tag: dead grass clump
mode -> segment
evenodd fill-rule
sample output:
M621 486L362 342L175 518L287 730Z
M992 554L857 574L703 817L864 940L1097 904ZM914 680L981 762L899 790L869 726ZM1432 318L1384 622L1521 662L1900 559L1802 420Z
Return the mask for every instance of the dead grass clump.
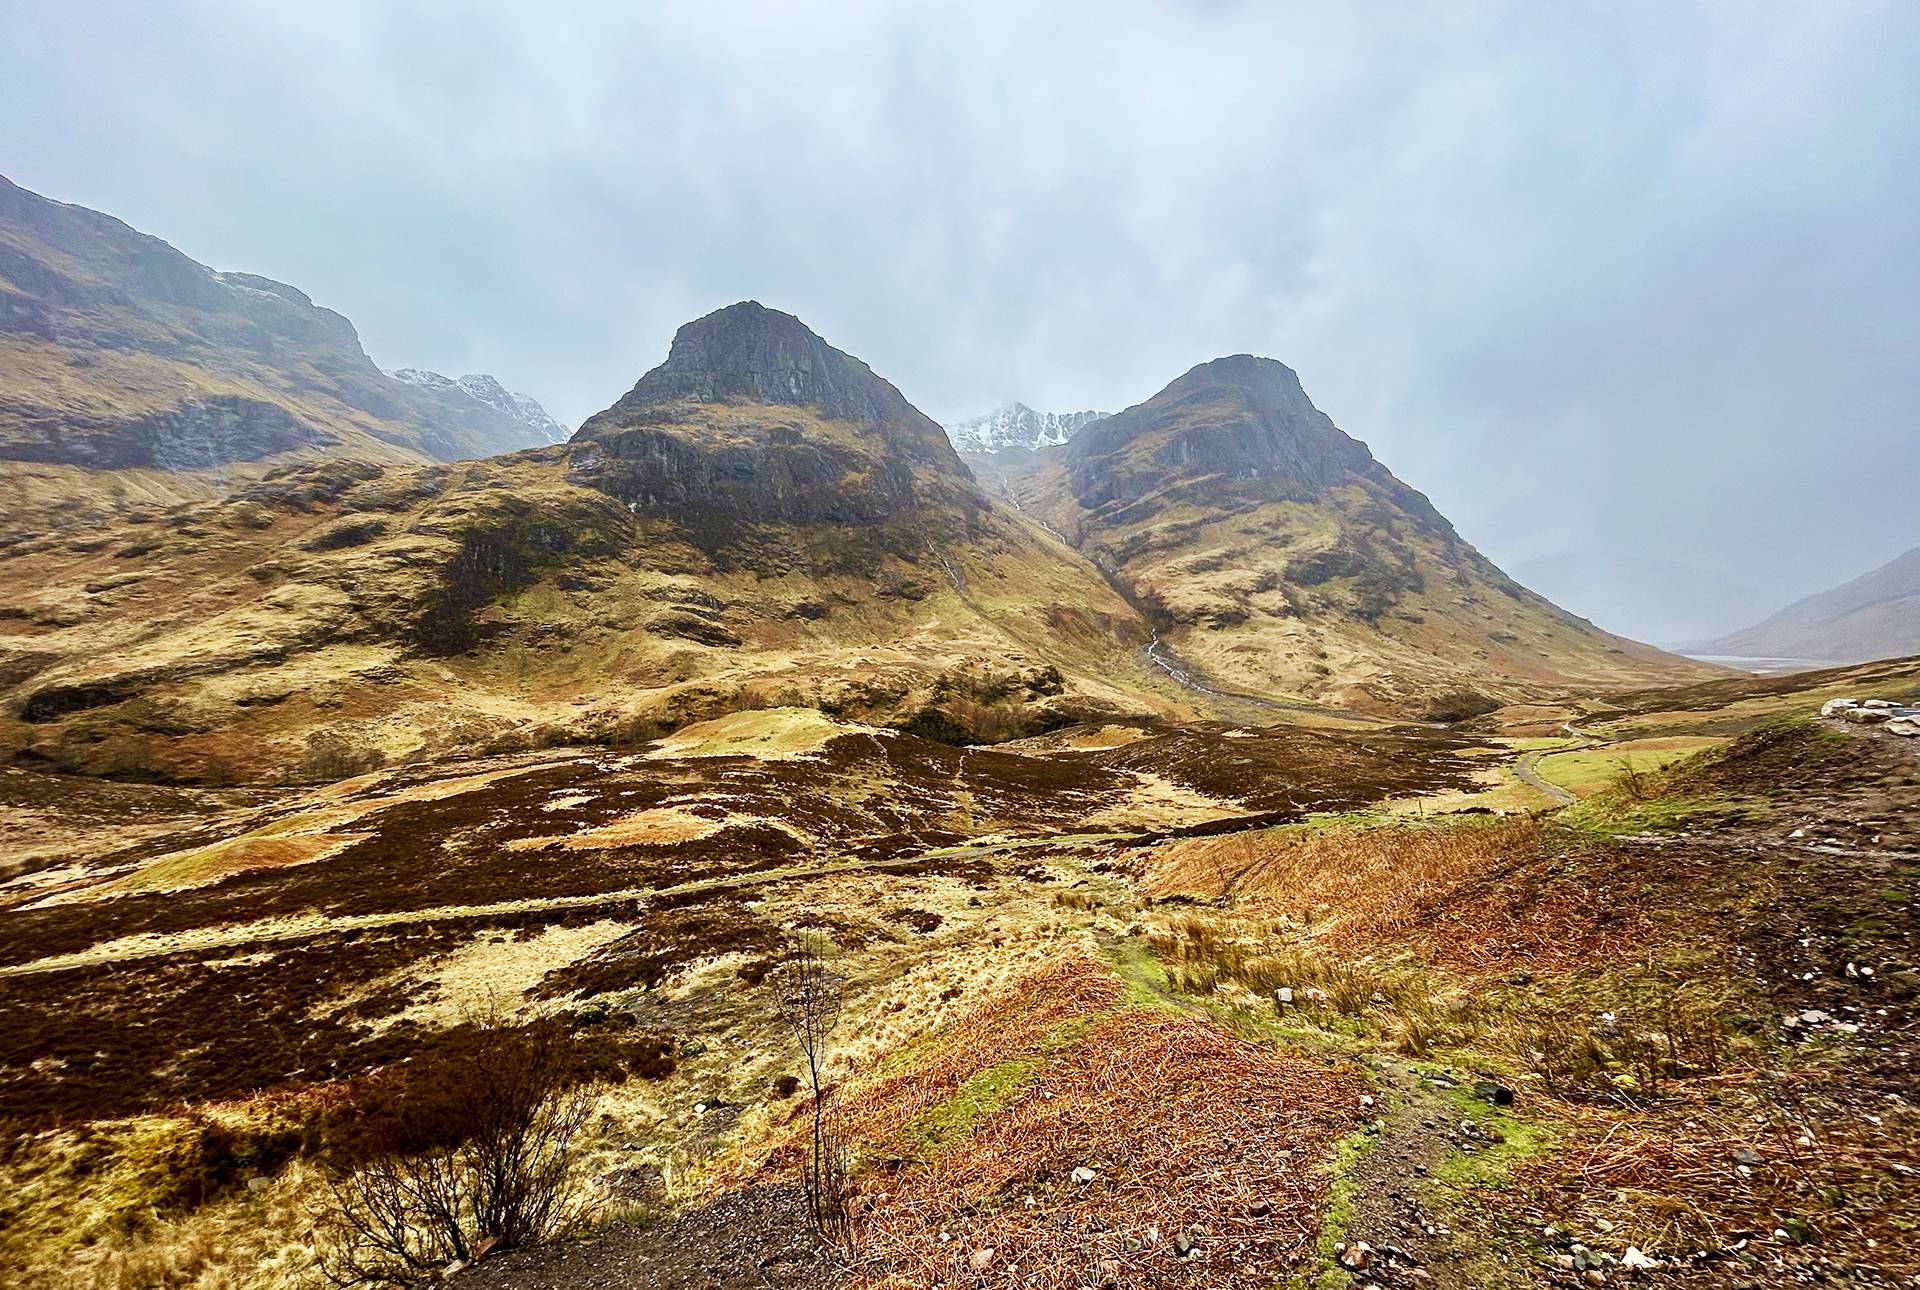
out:
M1195 1263L1206 1268L1208 1285L1264 1287L1283 1281L1314 1246L1324 1185L1323 1166L1333 1140L1354 1126L1360 1082L1298 1055L1237 1039L1193 1019L1147 1009L1132 1009L1095 1021L1084 1036L1042 1067L1015 1095L927 1165L871 1184L873 1207L859 1226L860 1280L865 1286L996 1285L1063 1288L1102 1284L1153 1287L1192 1284Z
M1915 1139L1893 1128L1863 1130L1857 1116L1823 1131L1764 1096L1744 1096L1745 1090L1721 1089L1711 1103L1671 1103L1661 1115L1589 1105L1561 1107L1577 1127L1554 1153L1542 1155L1516 1173L1509 1188L1486 1198L1500 1205L1526 1204L1528 1222L1548 1215L1576 1230L1593 1230L1601 1218L1615 1225L1615 1236L1651 1252L1684 1258L1700 1250L1723 1250L1738 1242L1807 1244L1897 1276L1920 1273L1920 1249L1910 1239L1920 1224L1920 1190L1910 1182L1920 1165Z
M956 1022L896 1057L897 1069L884 1068L875 1081L850 1091L840 1106L846 1129L854 1142L879 1142L904 1129L921 1112L949 1098L976 1073L1005 1061L1026 1055L1060 1025L1119 1003L1125 990L1112 973L1077 950L1045 962Z
M1398 824L1365 828L1310 831L1289 827L1186 840L1167 849L1147 891L1157 899L1185 893L1238 903L1245 911L1288 919L1323 934L1378 938L1399 934L1421 922L1462 889L1543 854L1541 827L1530 819L1492 823Z
M1547 1089L1563 1097L1635 1105L1658 1099L1676 1081L1715 1075L1727 1067L1735 1042L1726 1019L1735 1002L1723 979L1680 981L1664 976L1618 983L1608 992L1609 1010L1591 1021L1578 1021L1563 1004L1539 1004L1514 1018L1523 1061L1538 1073Z

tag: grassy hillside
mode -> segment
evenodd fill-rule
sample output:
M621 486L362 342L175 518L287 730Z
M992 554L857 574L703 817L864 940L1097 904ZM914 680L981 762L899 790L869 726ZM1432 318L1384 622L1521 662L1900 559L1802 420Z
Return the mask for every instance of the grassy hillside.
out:
M1309 403L1292 372L1277 363L1243 356L1197 367L1147 402L1082 430L1067 446L1007 460L988 476L1020 508L1078 545L1164 627L1162 638L1179 657L1220 684L1263 693L1321 699L1368 711L1455 719L1515 698L1580 687L1623 687L1711 674L1699 665L1605 633L1521 587L1460 538L1424 496L1402 483Z

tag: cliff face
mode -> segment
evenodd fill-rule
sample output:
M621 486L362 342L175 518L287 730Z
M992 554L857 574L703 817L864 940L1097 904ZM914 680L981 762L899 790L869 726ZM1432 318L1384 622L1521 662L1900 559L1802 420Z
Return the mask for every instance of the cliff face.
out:
M985 510L987 503L939 427L860 361L830 346L794 317L745 301L689 323L676 334L669 356L611 408L589 419L574 437L573 477L641 509L664 509L718 523L876 524L910 515L946 531Z
M523 417L461 389L419 386L382 373L365 353L350 322L293 287L251 274L216 271L100 212L50 201L0 178L0 459L40 466L47 489L112 490L92 473L135 470L182 476L179 493L193 496L196 474L240 468L222 487L289 460L338 455L391 463L455 460L511 451L545 440Z

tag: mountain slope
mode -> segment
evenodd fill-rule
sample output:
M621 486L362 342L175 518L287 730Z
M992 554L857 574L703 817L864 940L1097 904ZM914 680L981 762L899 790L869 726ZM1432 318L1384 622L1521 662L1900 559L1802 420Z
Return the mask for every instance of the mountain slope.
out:
M1042 451L1024 468L1012 462L998 479L1014 503L1077 544L1163 626L1165 645L1225 685L1341 703L1361 710L1448 718L1510 698L1572 686L1618 687L1703 675L1699 666L1605 633L1519 586L1462 539L1424 496L1399 480L1310 403L1293 371L1271 360L1242 355L1200 364L1146 402L1083 428L1064 448Z
M971 454L989 455L1010 449L1034 450L1064 444L1077 430L1101 417L1100 413L1089 411L1066 413L1038 412L1019 402L1012 402L986 414L942 427L954 446L964 457Z
M20 763L128 777L206 779L340 774L382 760L627 737L745 707L791 703L943 737L995 737L1144 706L1146 626L1090 565L982 494L936 426L884 381L788 316L746 302L682 327L667 360L566 443L448 467L326 461L279 471L216 502L110 522L78 539L45 537L0 548L0 754Z
M77 520L109 508L130 489L175 498L207 495L235 479L256 478L274 465L326 455L394 463L463 459L521 448L540 441L519 412L494 407L461 387L435 388L393 379L364 354L352 324L292 287L250 274L216 272L108 215L43 198L0 178L0 454L10 506Z
M1920 654L1920 548L1915 548L1879 567L1837 587L1801 599L1755 625L1702 646L1700 652L1743 657L1799 658L1840 663L1858 662Z

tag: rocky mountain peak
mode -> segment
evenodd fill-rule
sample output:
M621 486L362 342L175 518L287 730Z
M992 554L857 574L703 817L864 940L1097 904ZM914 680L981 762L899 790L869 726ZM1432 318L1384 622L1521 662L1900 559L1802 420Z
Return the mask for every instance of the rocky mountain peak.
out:
M1306 501L1362 479L1370 482L1419 523L1451 538L1452 530L1424 496L1400 482L1375 460L1365 444L1345 434L1308 397L1296 373L1282 362L1240 353L1197 365L1148 400L1087 427L1067 444L1070 487L1085 508L1134 504L1153 496L1161 506L1179 497L1209 505L1225 504L1229 498Z
M676 333L666 362L647 373L627 396L601 417L672 403L720 403L737 401L808 406L838 420L873 423L919 415L891 385L874 374L864 363L831 346L795 316L744 300L685 324Z
M1104 415L1093 411L1062 413L1036 411L1023 403L1012 402L984 415L943 426L948 437L958 451L990 455L1011 449L1035 450L1064 444L1074 433Z
M442 395L471 400L522 424L542 443L564 443L570 436L565 426L550 415L538 401L529 395L508 390L493 376L486 374L468 374L456 379L425 369L401 368L387 374L395 379Z

